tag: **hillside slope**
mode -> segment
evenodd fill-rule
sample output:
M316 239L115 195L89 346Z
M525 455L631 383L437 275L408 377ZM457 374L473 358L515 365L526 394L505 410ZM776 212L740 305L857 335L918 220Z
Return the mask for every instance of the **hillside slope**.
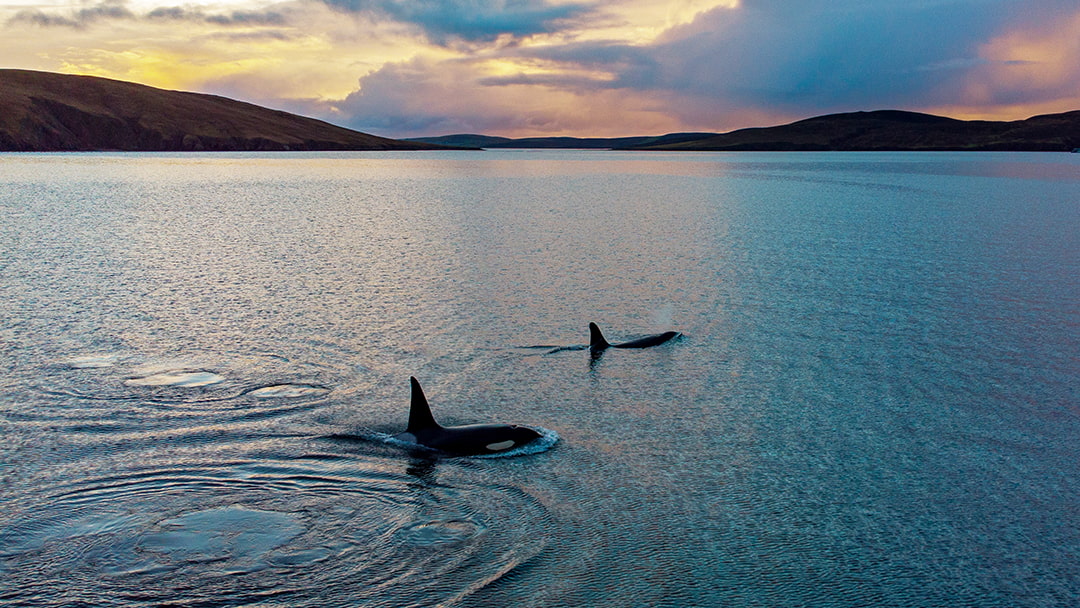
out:
M440 146L382 138L335 126L325 122L212 95L164 90L133 83L94 77L2 68L0 72L0 151L81 151L104 150L136 151L389 150L432 149Z

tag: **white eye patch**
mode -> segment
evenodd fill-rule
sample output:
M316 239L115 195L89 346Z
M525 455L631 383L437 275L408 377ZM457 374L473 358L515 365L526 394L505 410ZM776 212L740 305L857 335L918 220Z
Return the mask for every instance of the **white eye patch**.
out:
M489 444L485 447L491 451L499 451L507 449L513 446L516 443L512 440L507 440L505 441Z

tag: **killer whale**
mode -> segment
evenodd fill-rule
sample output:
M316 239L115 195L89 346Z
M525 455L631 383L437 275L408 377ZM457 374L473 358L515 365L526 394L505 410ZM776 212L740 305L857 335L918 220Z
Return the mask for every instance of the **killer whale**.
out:
M406 430L394 436L396 439L455 455L472 455L500 453L522 445L542 436L539 432L531 428L514 424L481 424L447 427L443 427L435 421L423 390L415 377L410 377L411 389L411 400L409 420Z
M603 351L609 348L645 348L662 344L680 335L680 332L670 331L616 344L609 343L604 337L598 326L595 323L589 322L590 336L590 343L589 348L591 352L595 354Z

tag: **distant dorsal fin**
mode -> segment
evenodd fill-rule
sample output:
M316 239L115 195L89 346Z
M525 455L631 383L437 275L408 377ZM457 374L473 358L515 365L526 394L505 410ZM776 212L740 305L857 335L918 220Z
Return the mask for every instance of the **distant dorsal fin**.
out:
M405 432L414 433L420 430L431 428L441 428L433 417L429 405L422 389L419 383L415 377L410 377L411 385L411 405L408 426Z
M609 345L598 326L594 322L589 322L590 336L590 348L595 349L600 349L607 348Z

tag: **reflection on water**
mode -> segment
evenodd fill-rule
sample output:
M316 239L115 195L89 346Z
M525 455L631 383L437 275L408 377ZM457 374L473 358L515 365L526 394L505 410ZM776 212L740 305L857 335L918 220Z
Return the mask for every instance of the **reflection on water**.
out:
M1054 154L670 154L510 151L477 153L307 154L21 154L0 156L0 433L0 602L17 605L536 606L1068 606L1080 596L1080 482L1076 476L1080 356L1080 157ZM544 429L545 440L502 458L449 458L412 451L390 440L407 422L411 374L439 393L442 423L521 422ZM657 347L592 356L587 345L590 320L621 341L673 329L686 337Z

